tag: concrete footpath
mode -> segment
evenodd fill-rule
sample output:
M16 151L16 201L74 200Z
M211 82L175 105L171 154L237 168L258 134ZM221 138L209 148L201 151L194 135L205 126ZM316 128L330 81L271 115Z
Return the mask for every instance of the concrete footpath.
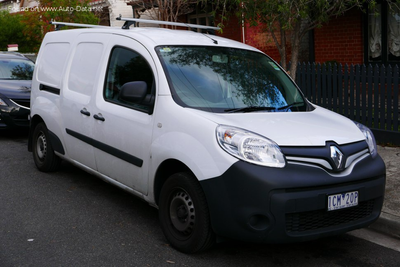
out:
M380 218L376 222L368 227L372 229L389 235L398 239L400 239L400 147L384 147L378 146L378 153L382 158L386 165L386 185L385 196L384 200L383 207Z

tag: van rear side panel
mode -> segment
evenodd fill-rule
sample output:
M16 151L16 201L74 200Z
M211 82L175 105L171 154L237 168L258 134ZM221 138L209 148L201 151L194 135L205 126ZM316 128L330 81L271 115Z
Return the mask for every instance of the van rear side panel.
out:
M36 121L43 120L50 131L54 133L58 138L62 138L62 128L59 123L62 123L60 107L60 95L65 71L72 45L71 41L76 37L76 33L60 34L57 32L53 32L46 35L42 43L37 59L37 64L33 74L31 94L31 114L32 122L35 123Z

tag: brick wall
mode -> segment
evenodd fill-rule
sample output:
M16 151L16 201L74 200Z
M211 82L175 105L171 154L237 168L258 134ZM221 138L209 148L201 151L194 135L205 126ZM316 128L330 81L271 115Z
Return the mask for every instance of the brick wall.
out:
M242 34L242 29L240 20L236 17L237 16L232 15L229 20L224 22L224 26L222 34L218 33L217 34L225 38L231 39L236 41L241 42L243 41ZM217 18L216 23L220 22L219 18Z
M278 62L280 61L280 57L279 52L272 37L270 33L266 32L263 26L251 26L247 23L245 31L246 40L246 44L257 48L269 55L271 57ZM278 40L280 40L280 36L278 32L277 36Z
M322 27L314 30L315 61L321 63L328 61L336 61L340 63L357 64L363 63L363 35L362 12L355 9L338 18L333 18L326 24ZM251 26L246 23L245 32L245 43L255 47L266 53L279 63L280 56L273 40L269 33L263 30L262 26ZM242 34L240 25L238 20L232 16L233 21L228 24L224 30L222 36L242 42ZM290 47L288 47L288 58L290 60Z
M326 25L314 31L315 57L315 61L319 63L323 63L327 61L336 61L343 64L345 63L352 64L363 64L363 37L362 14L359 10L354 9L344 14L346 15L340 17L331 19Z

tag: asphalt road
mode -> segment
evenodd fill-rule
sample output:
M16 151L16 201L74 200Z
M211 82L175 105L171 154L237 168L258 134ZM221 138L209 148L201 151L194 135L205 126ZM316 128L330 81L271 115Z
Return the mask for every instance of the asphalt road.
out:
M238 242L220 243L211 250L200 254L186 255L176 251L168 245L160 229L157 216L157 210L149 206L144 202L78 169L67 163L63 163L62 168L59 172L47 174L39 172L34 165L31 154L27 150L27 133L0 132L0 267L23 266L208 266L363 266L400 266L400 253L392 250L346 234L316 241L298 244L280 245L250 244Z

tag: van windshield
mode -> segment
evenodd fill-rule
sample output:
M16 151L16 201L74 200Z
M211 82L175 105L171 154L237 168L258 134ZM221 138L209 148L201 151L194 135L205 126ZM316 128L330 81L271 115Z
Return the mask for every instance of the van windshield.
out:
M189 46L158 46L156 50L163 65L171 90L174 100L181 106L221 113L226 112L283 112L306 111L308 106L302 94L291 80L277 64L267 56L258 52L246 50L221 47Z

